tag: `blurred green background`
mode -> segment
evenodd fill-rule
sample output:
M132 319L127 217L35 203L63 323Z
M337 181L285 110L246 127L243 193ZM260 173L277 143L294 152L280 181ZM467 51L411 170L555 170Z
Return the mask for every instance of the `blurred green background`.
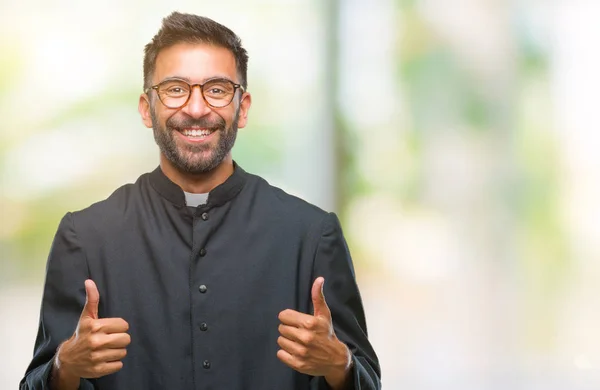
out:
M340 215L353 255L367 314L370 337L381 359L385 389L586 389L600 386L600 305L595 297L600 293L600 202L600 116L600 49L593 38L600 36L600 1L405 0L256 0L144 2L138 0L91 2L26 0L14 2L0 1L0 345L0 388L15 388L31 357L37 324L46 257L60 218L68 211L84 208L158 165L158 153L150 131L141 125L136 104L142 88L142 49L159 28L162 17L175 10L209 16L236 31L249 52L249 90L253 96L249 126L241 131L233 155L241 166L289 192Z

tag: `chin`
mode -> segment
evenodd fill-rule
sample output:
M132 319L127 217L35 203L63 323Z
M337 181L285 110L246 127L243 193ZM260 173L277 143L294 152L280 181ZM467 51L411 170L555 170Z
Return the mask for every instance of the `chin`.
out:
M185 167L179 167L185 172L192 174L203 174L208 173L216 169L223 161L215 161L213 157L199 160L197 159L190 160L186 160Z

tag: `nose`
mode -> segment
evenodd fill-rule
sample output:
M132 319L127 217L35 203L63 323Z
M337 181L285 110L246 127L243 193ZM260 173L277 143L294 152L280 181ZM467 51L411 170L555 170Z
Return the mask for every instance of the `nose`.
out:
M211 109L203 98L200 86L196 85L192 87L192 88L190 97L186 105L181 109L186 113L193 118L199 118L204 116L211 112Z

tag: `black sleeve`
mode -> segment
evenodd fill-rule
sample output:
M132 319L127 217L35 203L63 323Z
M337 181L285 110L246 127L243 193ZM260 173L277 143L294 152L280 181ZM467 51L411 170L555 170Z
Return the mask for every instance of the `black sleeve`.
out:
M313 269L314 271L313 280L320 276L325 277L324 292L325 299L331 311L335 333L339 339L347 345L352 353L353 366L348 389L361 390L372 390L381 389L381 372L377 356L367 337L366 321L361 298L356 281L352 261L338 218L334 213L330 213L325 219L322 232L315 256ZM323 377L314 377L311 382L311 389L315 390L330 389Z
M33 358L20 385L20 390L49 390L48 378L51 371L54 357L59 344L71 337L76 328L79 318L85 302L85 289L84 282L90 276L84 252L80 242L75 232L72 214L68 213L61 221L54 239L47 262L46 271L37 337L35 343ZM90 381L81 378L80 389L95 389Z

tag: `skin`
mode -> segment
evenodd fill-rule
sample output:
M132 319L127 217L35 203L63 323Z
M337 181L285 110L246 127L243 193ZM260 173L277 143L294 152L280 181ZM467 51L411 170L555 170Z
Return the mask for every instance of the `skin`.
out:
M145 127L152 128L160 150L160 166L165 175L185 191L193 193L207 193L227 180L234 170L231 152L237 129L246 127L252 96L247 92L237 91L232 103L222 108L211 107L203 99L199 88L194 88L187 105L176 109L168 108L161 103L153 90L140 95L138 109ZM351 354L347 346L335 336L331 315L322 291L324 279L320 277L314 281L311 293L314 307L314 315L302 313L289 309L279 312L279 333L277 358L296 371L313 376L323 376L333 390L344 389L347 383L351 367ZM131 340L127 333L128 323L121 318L98 318L99 293L94 282L88 279L85 283L86 291L86 303L73 336L59 347L54 362L51 389L77 390L80 378L96 378L119 371L123 366L122 360L126 355L126 348ZM191 84L202 83L211 78L222 77L239 83L234 56L229 50L211 45L181 43L162 50L157 56L152 86L166 79L175 77L186 80ZM217 129L203 141L189 140L177 130L205 128ZM162 149L168 144L173 148L167 153Z
M326 302L323 292L324 278L319 276L314 282L311 291L314 313L313 315L306 314L289 309L280 312L279 317L280 323L279 328L280 336L277 341L281 349L277 353L277 357L288 366L299 372L313 376L323 376L331 388L335 390L345 389L348 383L352 361L350 349L336 337L334 330L331 312Z
M119 371L123 366L122 360L127 354L126 348L132 340L127 332L129 324L121 318L107 318L99 319L98 315L99 293L95 284L92 280L85 280L86 301L77 326L75 332L72 337L60 345L54 360L51 384L51 389L74 390L79 388L80 378L98 378Z
M195 121L210 123L224 122L227 131L232 131L233 126L237 121L237 128L244 128L247 123L248 112L251 105L251 94L237 90L233 102L226 107L214 108L208 105L203 99L199 88L194 88L187 105L177 109L168 108L160 102L154 90L140 96L138 109L144 125L157 131L169 131L168 121L174 122ZM190 83L202 83L211 78L222 77L239 83L234 56L228 49L210 45L181 43L162 50L158 55L152 85L157 84L165 79L175 77L185 79ZM196 193L207 193L225 181L233 172L233 163L230 150L216 167L208 172L196 173L187 172L178 167L161 150L160 157L160 166L167 177L187 192ZM172 131L179 153L191 164L211 159L215 152L219 139L225 136L222 131L215 131L206 141L202 151L194 153L189 150L198 144L187 140L177 131Z

